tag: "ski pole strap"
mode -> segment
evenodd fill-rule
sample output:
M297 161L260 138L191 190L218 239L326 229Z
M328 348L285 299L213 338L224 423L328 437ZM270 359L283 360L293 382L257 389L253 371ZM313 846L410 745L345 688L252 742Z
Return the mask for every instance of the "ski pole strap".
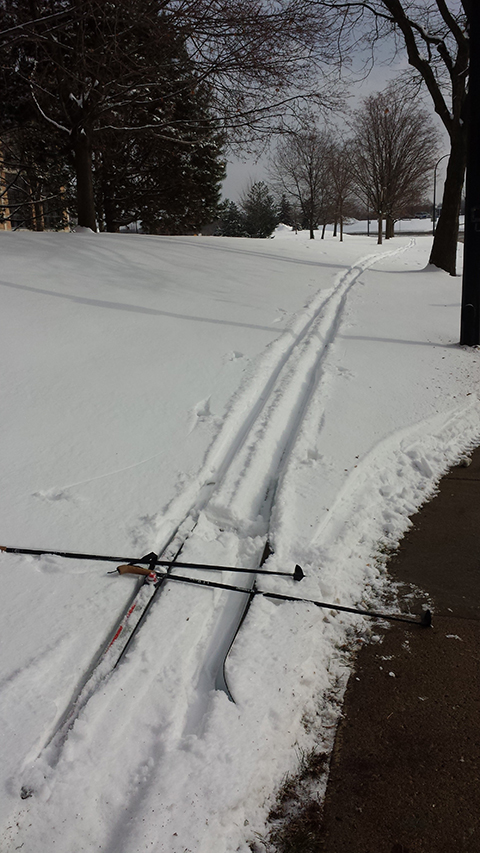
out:
M126 574L131 574L147 576L151 573L149 567L126 564L125 565L121 565L116 568L115 572L110 572L107 574L112 574L117 572L121 575Z

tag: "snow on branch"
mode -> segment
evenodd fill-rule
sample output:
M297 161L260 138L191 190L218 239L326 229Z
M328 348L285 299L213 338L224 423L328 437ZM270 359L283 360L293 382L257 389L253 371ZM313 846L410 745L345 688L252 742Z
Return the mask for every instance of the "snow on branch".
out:
M37 108L44 119L58 129L71 135L71 130L60 124L50 117L44 112L37 99L34 91L31 85L31 94Z

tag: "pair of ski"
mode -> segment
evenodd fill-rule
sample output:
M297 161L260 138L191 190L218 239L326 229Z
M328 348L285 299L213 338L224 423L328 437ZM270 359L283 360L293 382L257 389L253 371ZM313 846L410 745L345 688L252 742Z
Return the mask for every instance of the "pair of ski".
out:
M167 582L179 582L246 594L245 605L241 616L235 629L216 682L217 689L223 689L233 701L225 676L225 664L230 650L252 602L257 594L274 600L307 603L322 608L358 614L370 617L419 625L426 627L431 625L431 612L426 610L419 621L403 616L381 613L282 594L265 592L257 589L254 578L250 586L241 586L174 574L172 570L182 568L193 570L224 571L249 574L249 581L256 575L284 576L296 581L302 580L305 574L298 564L293 572L269 571L261 568L272 552L267 540L258 568L245 568L184 562L178 559L185 543L197 524L193 519L187 518L179 527L175 535L160 556L152 552L138 560L132 559L113 570L121 574L134 574L143 578L141 585L135 591L117 624L96 656L75 690L69 705L38 753L36 761L42 757L52 769L60 758L62 747L77 717L99 685L106 680L122 660L154 601ZM0 546L0 551L34 555L53 555L69 558L118 562L125 558L67 552L26 549ZM32 795L35 786L25 785L20 792L23 799Z
M122 659L154 600L161 590L163 581L172 569L196 523L193 519L187 518L180 526L162 553L162 564L167 568L159 579L155 574L155 584L143 583L136 588L120 618L93 660L73 692L72 698L64 712L39 750L30 768L29 775L33 780L21 787L20 795L22 799L30 798L37 788L36 776L41 778L41 766L45 770L54 768L60 759L63 746L72 727L80 713L99 686L108 679ZM115 561L119 558L104 557L97 555L86 555L68 552L50 551L4 547L0 546L0 550L11 553L25 553L35 555L53 555L69 558ZM159 557L153 553L143 558L140 562L148 561L149 570L153 573Z
M223 570L232 572L247 573L251 576L259 572L263 574L278 574L298 580L303 579L303 571L297 566L294 573L265 571L260 568L271 553L267 542L258 569L220 566L183 562L178 559L188 538L197 524L193 519L187 518L179 527L176 534L160 556L154 553L120 566L114 571L120 574L134 574L142 577L142 583L137 587L115 627L111 632L74 691L73 696L62 716L56 723L53 730L41 747L32 766L32 771L36 766L53 769L60 759L63 745L75 721L93 694L112 673L122 660L146 617L154 601L159 595L166 581L174 579L186 583L193 583L246 593L248 595L240 622L236 627L225 660L232 645L256 591L253 583L252 587L241 587L172 574L173 570L180 567L192 570ZM14 548L0 546L0 551L36 555L54 555L66 558L113 561L117 562L123 558L65 552ZM23 800L31 796L38 787L33 779L31 784L23 784L20 794ZM233 702L224 674L225 661L219 676L219 685Z

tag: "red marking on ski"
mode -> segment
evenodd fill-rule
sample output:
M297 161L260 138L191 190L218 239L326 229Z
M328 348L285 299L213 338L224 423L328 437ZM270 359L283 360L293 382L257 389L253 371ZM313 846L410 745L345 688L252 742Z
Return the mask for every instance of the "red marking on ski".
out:
M108 648L109 650L115 641L116 641L124 627L127 620L135 609L136 605L136 601L131 607L125 616L123 622L119 627L116 633L109 644Z

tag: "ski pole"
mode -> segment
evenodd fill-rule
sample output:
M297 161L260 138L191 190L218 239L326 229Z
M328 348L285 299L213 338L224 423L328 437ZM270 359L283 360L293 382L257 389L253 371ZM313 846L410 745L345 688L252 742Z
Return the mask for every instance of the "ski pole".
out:
M432 615L429 609L425 610L421 616L420 621L411 618L372 611L308 599L299 598L282 594L265 592L260 590L253 590L248 588L195 578L189 578L172 574L166 575L159 576L166 581L174 581L239 592L251 595L261 595L265 597L280 600L311 604L320 608L352 613L389 621L395 621L418 625L424 627L431 627Z
M179 561L175 563L175 568L197 569L223 571L254 574L261 574L273 576L281 576L290 578L300 582L304 577L304 572L300 566L296 565L293 573L277 572L253 568L249 569L243 568L223 566L217 566L205 564L200 564L184 563ZM150 570L146 567L129 563L117 567L114 571L108 572L108 574L115 574L117 571L120 575L127 574L133 574L147 576ZM156 566L163 566L166 562L158 560Z
M131 558L91 554L40 549L31 549L14 547L0 546L0 551L8 553L12 553L39 556L46 555L58 556L64 558L98 561L103 561L118 562L123 560L127 563ZM133 557L132 562L136 562L148 564L153 554L149 554L144 557L137 559Z
M8 553L14 553L39 556L44 555L50 555L65 558L96 561L119 562L131 565L136 564L148 566L153 558L158 556L152 552L141 558L118 557L114 556L88 554L72 552L19 548L0 546L0 551ZM253 572L286 577L299 581L305 576L301 568L297 565L293 573L283 572L278 572L246 568L196 563L179 562L174 565L191 570L226 571L238 573L249 573ZM168 561L156 559L156 566L167 567L171 565Z

